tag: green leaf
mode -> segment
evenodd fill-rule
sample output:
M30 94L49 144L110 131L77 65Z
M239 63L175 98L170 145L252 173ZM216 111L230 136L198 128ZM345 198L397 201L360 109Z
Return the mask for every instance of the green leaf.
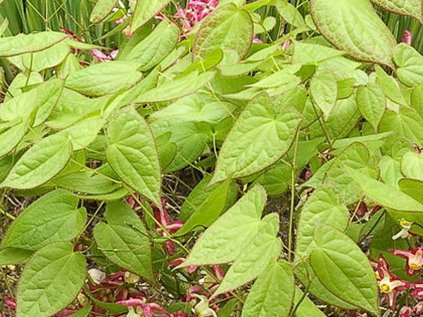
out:
M379 310L377 284L374 272L366 256L356 244L345 235L339 231L327 225L322 225L315 228L315 236L316 248L311 252L310 262L314 272L319 280L327 289L340 298L356 306L364 309L379 317Z
M38 199L23 211L14 221L7 231L0 245L1 249L10 247L29 250L37 250L52 242L71 240L80 233L85 225L86 219L86 212L84 208L78 209L78 199L71 193L65 190L58 189L47 194Z
M357 103L360 111L363 116L374 128L377 132L378 125L385 111L386 107L386 99L382 89L378 85L374 83L370 83L366 86L360 86L357 90Z
M217 9L213 12L205 19L196 35L195 45L194 43L193 53L196 58L203 58L216 49L221 49L224 51L234 51L240 59L246 56L252 43L254 27L252 19L250 15L246 10L237 8L234 4L228 4Z
M71 317L87 317L91 311L92 307L90 304L86 304L83 308L74 313L68 316Z
M19 264L24 263L32 256L33 252L33 251L15 248L3 248L5 249L0 249L0 265Z
M301 14L296 8L293 4L290 3L286 0L277 0L276 3L276 8L278 12L286 22L296 27L301 27L305 25L305 23L304 19Z
M97 24L101 22L107 18L107 17L112 11L118 1L116 0L98 0L91 12L90 17L90 22L94 24Z
M128 107L120 111L116 116L112 118L107 127L108 145L106 152L107 159L110 165L125 183L158 205L160 204L160 197L161 175L158 154L152 132L142 116L133 108Z
M19 68L24 71L29 70L35 72L39 72L56 66L63 62L67 56L70 52L70 48L68 44L64 41L59 43L42 51L33 53L29 53L9 58L9 60Z
M402 173L405 177L423 180L423 154L412 152L408 152L406 153L405 153L401 161L401 171Z
M228 180L228 181L204 189L202 185L203 192L199 196L197 192L191 192L198 195L196 199L197 201L201 196L201 205L196 206L189 218L184 222L184 226L177 232L177 235L183 235L198 227L208 227L224 212L228 203L234 201L233 192L237 189L232 182ZM189 199L190 195L185 202L189 205L193 198ZM208 182L205 183L207 186L212 177L205 178Z
M191 94L203 87L205 85L214 77L215 73L213 72L207 72L200 74L193 72L189 74L164 83L155 88L142 93L136 98L136 102L141 103L149 103L169 101L183 97Z
M322 70L324 71L319 71L315 74L310 82L310 92L313 100L316 104L323 112L326 118L327 118L332 109L335 105L337 100L338 88L337 81L335 75L331 71L327 70Z
M378 204L385 207L401 212L408 212L423 213L423 205L406 194L393 187L387 185L371 178L370 177L350 168L347 168L347 172L351 177L360 187L366 196Z
M413 108L403 107L397 112L390 110L386 111L380 123L379 128L379 132L392 132L394 133L390 136L385 144L384 149L391 149L394 145L400 141L406 140L407 143L412 144L416 144L421 148L423 145L423 131L421 128L423 125L423 119Z
M142 26L152 18L170 2L170 0L151 0L149 1L140 1L136 3L136 5L132 21L131 30L132 33L136 31L140 27Z
M295 137L300 121L296 114L292 112L280 111L267 94L261 94L251 101L245 108L225 140L219 154L215 174L211 183L216 183L229 178L236 178L250 175L260 171L278 161L289 149Z
M88 96L102 96L115 93L124 89L129 88L137 83L141 79L142 75L137 69L137 63L126 61L109 61L111 62L94 64L81 70L71 74L67 77L65 85L68 88Z
M344 55L346 53L328 46L320 45L315 43L295 42L294 45L294 51L292 59L292 64L302 64L317 63L340 56Z
M6 178L0 186L18 189L31 189L43 184L48 181L60 172L67 164L72 154L72 146L71 142L66 134L61 133L59 134L55 134L43 139L34 145L26 152L22 156L16 163Z
M261 275L257 279L252 288L245 302L242 312L242 317L272 317L276 316L281 317L287 317L290 312L294 294L295 287L294 282L294 276L291 268L289 264L285 262L271 262Z
M65 40L68 36L64 33L60 32L45 31L47 32L43 32L28 34L20 34L16 36L4 37L0 37L0 58L10 57L27 53L38 52L44 50Z
M17 117L28 118L36 112L36 116L33 125L36 126L44 122L47 118L58 101L61 95L63 87L63 81L55 79L42 83L29 91L19 95L16 97L8 100L7 102L3 103L0 109L0 116L2 120L8 121L16 119Z
M147 232L143 224L134 211L125 203L116 201L107 204L105 216L107 223L102 222L96 225L94 229L94 238L99 248L110 261L122 267L151 281L153 278L151 252L150 241L148 237Z
M300 303L296 311L295 317L299 317L326 317L325 316L321 310L306 296L304 298L304 294L299 287L295 287L295 291L294 304L297 305ZM301 304L300 302L301 299Z
M266 202L266 194L264 190L261 186L255 186L247 192L244 196L205 231L197 241L183 266L196 265L219 264L234 261L239 255L245 251L243 247L249 244L252 239L258 232L261 225L260 218Z
M371 4L368 0L310 0L310 11L315 24L322 35L330 42L339 49L345 51L354 58L362 61L383 64L393 68L393 64L392 60L394 47L396 46L396 40L390 31L375 12Z
M407 105L407 104L401 91L401 89L397 81L393 77L388 75L381 67L377 65L376 68L376 83L381 87L387 98L396 103L402 105Z
M89 146L96 138L99 132L102 128L104 124L104 119L100 117L91 117L76 123L63 131L67 133L72 143L74 150L78 150L83 149Z
M227 263L234 261L221 284L213 296L232 290L256 278L265 268L270 261L275 259L279 256L281 249L281 241L276 236L279 229L278 214L271 214L260 220L261 214L265 205L266 195L261 187L255 186L221 217L208 228L202 236L198 239L186 261L181 266Z
M169 140L170 144L176 145L176 154L172 162L166 167L165 172L171 172L179 170L187 166L202 154L207 144L208 137L211 133L209 125L203 122L180 122L172 117L167 120L161 120L153 122L151 125L154 134L157 138L166 133L171 133L171 136Z
M396 72L398 77L401 82L410 87L414 87L419 85L423 83L423 56L418 53L412 46L403 43L398 45L395 49L394 53L394 57L395 63L399 66Z
M315 191L307 201L301 210L296 241L296 261L301 262L304 257L308 256L315 246L314 235L315 228L319 226L322 223L329 225L340 230L345 230L349 222L349 213L347 208L338 202L337 197L329 188L323 188Z
M386 10L402 15L409 16L413 17L417 19L423 24L423 3L419 0L370 0L375 4Z
M17 295L17 317L48 317L53 315L67 306L78 294L84 282L86 270L85 265L85 259L82 254L73 252L73 247L70 243L64 242L57 242L46 246L35 253L26 266L22 274L18 288Z
M29 126L28 119L18 118L10 122L0 123L0 157L9 154L21 141L26 133Z
M175 47L178 40L179 30L177 26L165 20L160 23L149 35L133 48L125 58L125 60L132 61L140 65L139 70L142 71L146 71L158 65Z
M337 198L341 203L350 204L355 202L361 198L361 194L358 185L353 182L350 176L344 170L348 167L361 172L369 176L376 177L377 175L377 169L372 163L369 151L366 146L361 143L353 143L340 153L335 159L331 160L316 172L312 178L304 185L318 188L329 187L337 196Z
M276 236L279 230L279 216L275 212L264 217L260 223L260 226L256 235L254 235L248 245L243 246L241 252L227 272L224 279L216 291L213 296L227 292L237 288L253 280L263 272L270 261L276 260L280 255L282 248L281 240Z

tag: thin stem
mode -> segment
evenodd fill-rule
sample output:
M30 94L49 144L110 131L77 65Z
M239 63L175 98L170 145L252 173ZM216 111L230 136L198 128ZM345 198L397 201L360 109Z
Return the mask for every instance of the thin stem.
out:
M292 165L291 176L291 191L290 210L289 221L288 244L288 248L289 250L288 255L288 259L291 263L293 259L292 255L293 253L293 230L294 224L295 202L295 192L296 170L296 164L297 148L299 135L299 131L297 131L294 146L294 152Z

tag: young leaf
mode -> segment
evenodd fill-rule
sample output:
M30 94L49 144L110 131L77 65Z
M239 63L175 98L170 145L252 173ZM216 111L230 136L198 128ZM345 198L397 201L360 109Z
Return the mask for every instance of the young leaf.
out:
M297 261L301 262L304 257L309 255L315 246L314 235L314 231L317 226L320 226L320 223L324 223L340 230L346 230L349 220L349 213L347 208L339 203L335 194L328 188L323 188L315 191L311 197L307 201L301 211L296 240L296 249Z
M329 70L322 70L324 71L319 71L315 74L310 82L310 92L313 99L316 104L323 112L326 118L328 117L332 109L336 105L338 90L337 81L334 73Z
M345 51L354 58L362 61L383 64L393 68L393 64L392 60L394 47L396 46L396 40L390 31L375 12L373 7L368 0L310 0L310 11L315 24L322 35L337 48Z
M67 37L66 33L58 32L47 31L43 32L28 34L20 34L15 36L5 37L0 37L0 58L10 57L27 53L38 52L64 41Z
M27 131L29 124L28 119L21 118L17 118L11 122L0 123L0 157L9 154L20 142L23 138Z
M60 172L66 165L71 157L73 151L71 142L66 133L60 133L46 137L34 145L26 152L20 158L16 163L4 181L0 185L0 187L7 187L17 189L31 189L43 184L48 181Z
M46 194L34 202L21 213L12 224L7 231L0 245L1 249L10 247L31 250L37 250L50 243L70 240L80 233L84 226L86 221L86 212L84 208L78 209L78 199L71 193L65 190L59 189Z
M388 75L383 69L383 68L378 65L376 67L376 82L382 89L388 99L392 100L392 101L401 105L407 105L407 102L405 100L400 87L397 81L393 77Z
M260 226L256 235L254 235L248 245L243 245L243 249L234 262L226 274L224 279L216 291L213 296L227 292L237 288L245 284L254 279L262 273L270 261L276 260L279 256L282 249L281 240L276 236L279 230L279 216L275 212L264 217L260 222Z
M234 261L239 255L245 251L244 246L248 245L253 237L256 235L261 225L260 218L266 202L266 194L264 190L261 186L256 186L251 189L234 205L205 231L197 241L183 266L195 265L218 264Z
M386 107L386 98L384 94L382 89L375 83L370 83L366 86L360 86L357 90L357 103L361 113L363 116L374 128L377 132L378 125L385 111Z
M300 120L293 112L279 111L267 94L261 94L254 99L247 105L230 132L224 142L219 155L214 176L211 183L217 183L229 178L236 178L250 175L260 171L276 162L288 151L294 139Z
M206 188L205 191L202 191L203 195L201 195L202 201L200 205L199 205L185 222L183 227L177 232L177 235L183 235L196 228L207 227L211 225L224 211L226 206L234 200L233 196L234 186L232 182L228 180L228 181L216 185L211 188ZM211 177L207 177L208 182L206 184L210 181Z
M374 272L366 256L356 244L345 235L339 231L329 226L323 224L315 228L315 236L316 247L312 252L310 258L311 267L319 280L327 289L340 298L356 306L364 309L379 317L379 310L377 284Z
M274 3L276 3L276 8L278 12L286 22L298 28L304 26L305 22L303 17L301 14L294 5L290 3L286 0L278 0Z
M423 3L419 0L370 0L375 4L386 10L402 15L409 16L413 17L417 19L423 24Z
M142 26L152 18L163 8L171 1L169 0L152 0L148 1L137 1L132 21L131 30L132 33Z
M158 65L176 46L178 40L179 30L177 26L165 20L160 23L148 36L133 48L125 58L126 60L135 62L140 65L139 70L142 71L146 71Z
M221 49L224 51L234 51L240 59L246 56L252 43L253 35L253 22L251 16L246 10L237 8L234 4L228 4L217 9L206 18L202 24L197 34L193 50L194 56L197 58L203 58L216 49Z
M293 300L295 286L294 283L294 276L291 268L289 264L285 262L271 262L263 272L257 279L252 288L246 300L243 308L241 317L272 317L276 316L281 317L287 317L289 314Z
M85 259L83 255L79 253L74 253L72 245L67 242L57 242L48 245L36 252L26 266L22 274L18 288L17 295L17 317L48 317L58 312L69 304L76 297L80 290L85 279L86 267Z
M149 280L153 279L150 241L147 235L147 232L143 224L134 211L126 204L122 202L115 201L107 204L105 216L107 223L102 222L96 225L94 229L94 237L97 244L100 249L109 260L124 268Z
M201 88L209 82L214 76L216 72L206 72L199 75L197 72L193 72L187 75L177 78L171 81L167 81L156 88L152 89L140 94L136 99L136 102L141 103L149 103L169 101L183 97L193 93Z
M94 24L97 24L103 21L112 11L118 1L119 0L98 0L96 4L91 12L90 17L90 22Z
M68 89L74 90L85 95L94 97L112 94L134 85L141 79L142 75L137 69L137 63L126 61L109 61L111 62L94 64L77 72L71 74L67 77L65 85Z
M401 171L404 176L410 178L416 179L423 180L423 155L419 153L412 152L408 152L406 153L405 153L401 161Z
M89 146L96 138L99 132L104 124L104 119L98 116L99 117L94 117L88 118L77 123L71 126L64 130L65 133L67 133L72 143L74 151L80 150L85 148Z
M133 108L125 108L118 113L109 123L107 128L108 144L106 152L107 160L111 166L122 179L126 183L131 187L139 192L158 205L160 204L160 196L161 176L159 160L154 138L150 129L142 116Z
M394 54L394 58L395 62L399 67L396 72L398 77L401 82L410 87L414 87L419 85L423 83L423 56L412 47L404 43L398 45L395 49Z

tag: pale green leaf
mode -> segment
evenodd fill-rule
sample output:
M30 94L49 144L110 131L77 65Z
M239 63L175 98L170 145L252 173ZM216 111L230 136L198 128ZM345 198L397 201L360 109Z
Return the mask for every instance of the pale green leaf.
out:
M65 190L59 189L51 192L41 197L24 210L16 219L8 229L0 245L1 249L10 247L29 250L36 250L52 242L71 240L82 231L86 221L86 214L85 209L78 209L78 199L71 193Z
M17 189L31 189L43 184L48 181L60 172L67 164L71 156L73 151L71 142L66 134L61 133L59 134L55 134L43 139L34 145L20 157L6 178L1 185L1 187L7 187Z
M118 1L116 0L98 0L91 12L90 17L90 22L96 24L97 24L103 21L112 11Z
M135 62L140 65L139 70L142 71L146 71L158 65L176 46L178 39L179 31L176 25L172 24L165 20L160 23L149 35L133 48L125 58L126 60Z
M364 118L377 130L380 121L385 111L386 107L386 99L382 89L378 85L370 82L367 86L360 86L357 90L357 103L360 111Z
M378 181L350 168L347 168L347 172L360 187L366 196L373 201L382 206L391 209L401 212L408 212L423 213L423 204L422 204L395 188Z
M125 183L157 204L160 205L160 197L161 175L158 155L154 139L150 129L143 117L132 108L125 108L112 118L107 127L108 145L106 152L107 159L111 166L122 179Z
M266 202L266 194L263 188L259 186L256 186L251 189L233 206L206 230L197 241L183 266L227 263L236 259L239 255L245 251L244 246L248 245L252 239L258 232L261 225L260 218Z
M398 69L396 71L398 77L401 82L408 86L413 87L417 86L423 83L423 56L411 46L404 43L400 43L395 49L394 54L394 58L395 62L398 66Z
M314 272L322 284L331 292L342 299L356 306L364 309L375 315L379 316L379 309L377 285L375 275L367 257L356 244L345 235L339 231L327 225L316 226L315 235L316 248L311 252L310 262Z
M83 149L87 147L94 141L104 124L104 119L100 117L91 117L76 123L63 131L67 133L73 145L73 150L78 150Z
M248 295L243 308L241 317L272 317L276 316L281 317L287 317L289 314L293 300L295 287L294 282L294 276L291 268L289 264L285 262L271 262L263 272L257 279Z
M405 153L401 161L401 168L402 174L406 177L416 179L423 180L423 154L414 152L409 152Z
M216 49L229 50L233 51L242 59L248 52L252 43L253 35L253 22L251 16L246 10L238 8L233 4L229 4L219 8L212 13L205 19L196 35L196 38L193 50L194 56L198 58L204 57Z
M102 96L115 93L125 88L129 88L137 83L141 79L142 75L137 69L137 63L126 61L111 61L92 65L69 75L66 80L65 87L88 96Z
M423 24L423 3L419 0L370 0L375 4L381 7L386 10L402 15L409 16L413 17L417 19Z
M149 280L153 279L150 241L147 235L147 231L135 212L125 203L116 201L107 204L105 216L107 223L102 222L96 225L94 229L94 238L99 248L109 260L122 267Z
M393 67L392 57L394 48L396 44L396 40L388 28L381 20L368 0L310 0L310 11L317 28L325 38L339 49L344 51L354 58L363 61L383 64L388 66Z
M170 0L151 0L149 1L137 1L135 9L132 20L131 31L134 32L140 27L142 26L152 18L170 2Z
M28 119L18 118L10 122L4 122L0 123L0 157L9 154L20 142L23 138L26 133L29 126Z
M201 88L205 85L214 77L215 73L213 72L208 72L200 74L193 72L185 76L180 77L170 81L167 81L155 88L142 93L136 98L136 102L141 103L151 103L158 102L169 101L183 97L193 93Z
M338 88L337 81L335 75L331 71L327 70L322 70L324 71L319 71L315 74L310 82L310 92L314 102L323 112L326 118L328 117L332 109L335 105L337 100Z
M26 266L22 274L18 288L17 295L17 317L48 317L56 313L64 308L73 301L80 291L84 281L86 272L85 263L85 259L82 254L73 252L73 247L70 243L64 242L57 242L46 246L35 253Z
M376 66L376 83L381 87L387 98L396 103L402 105L407 105L407 104L401 91L401 89L397 81L393 77L388 75L380 66Z
M220 151L216 167L215 175L211 183L216 183L229 178L236 178L250 175L260 171L276 162L289 150L294 139L300 121L296 114L290 112L280 111L277 107L266 94L261 94L251 101L245 108L227 137Z
M68 36L64 33L60 32L45 31L47 32L43 32L28 34L20 34L15 36L5 37L0 37L0 58L10 57L27 53L34 52L38 52L44 50L65 40Z

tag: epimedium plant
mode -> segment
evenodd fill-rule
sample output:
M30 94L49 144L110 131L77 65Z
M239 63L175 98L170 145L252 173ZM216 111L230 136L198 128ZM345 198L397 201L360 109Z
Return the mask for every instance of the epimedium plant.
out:
M170 0L132 2L125 13L127 42L113 55L64 33L49 31L0 38L0 56L19 71L7 89L0 111L0 174L3 197L17 197L28 203L15 219L11 210L2 213L13 220L1 238L0 265L22 265L15 297L12 287L3 298L3 316L15 311L17 317L80 316L201 316L281 317L358 316L359 311L370 316L419 316L423 309L423 249L421 245L423 230L423 57L408 43L397 43L368 0L309 0L304 16L286 0L232 1L190 1L173 15L163 13ZM423 21L421 1L372 1L385 9ZM93 24L114 19L118 1L99 0L91 12ZM276 8L279 20L256 14L265 7ZM290 26L274 41L267 34L276 26ZM97 62L81 63L87 51L92 51Z

